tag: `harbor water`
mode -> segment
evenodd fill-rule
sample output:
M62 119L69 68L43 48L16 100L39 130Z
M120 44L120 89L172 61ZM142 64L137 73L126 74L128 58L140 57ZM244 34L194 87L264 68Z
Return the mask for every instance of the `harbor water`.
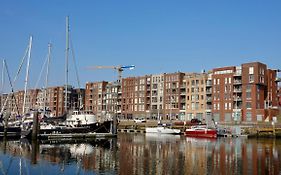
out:
M222 138L214 139L202 139L186 137L181 135L165 135L138 133L119 133L117 138L112 138L89 140L75 140L43 141L45 142L35 141L31 142L27 140L13 141L0 141L0 174L8 174L12 175L19 174L86 174L92 175L97 174L122 174L126 175L139 174L176 174L180 175L185 174L249 174L281 174L281 140L273 139Z

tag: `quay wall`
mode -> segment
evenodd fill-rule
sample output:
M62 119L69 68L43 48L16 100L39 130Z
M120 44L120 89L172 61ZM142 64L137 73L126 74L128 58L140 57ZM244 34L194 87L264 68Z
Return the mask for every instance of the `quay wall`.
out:
M232 130L230 128L236 127L238 126L241 130L241 135L245 135L249 137L250 138L256 137L257 138L269 138L276 137L281 138L281 123L259 122L261 123L241 123L243 124L230 123L218 124L217 127L221 129L227 128L225 129L230 130ZM137 133L144 133L146 127L155 127L159 124L157 120L148 120L145 122L137 123L132 120L120 120L117 127L118 131L118 132ZM185 129L190 127L191 125L190 123L186 123L175 121L164 121L160 122L166 124L171 124L171 127L176 129L180 129L182 133L186 130Z

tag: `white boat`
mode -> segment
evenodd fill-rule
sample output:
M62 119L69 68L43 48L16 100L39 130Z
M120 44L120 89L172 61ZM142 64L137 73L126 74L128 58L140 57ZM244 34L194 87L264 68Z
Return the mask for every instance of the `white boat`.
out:
M178 129L175 129L169 128L165 126L159 126L155 127L148 127L145 129L146 133L154 133L169 134L179 134L182 132Z
M97 123L96 116L92 113L94 112L88 111L73 111L72 114L67 116L65 121L63 123L67 126L75 127L78 126L86 126Z

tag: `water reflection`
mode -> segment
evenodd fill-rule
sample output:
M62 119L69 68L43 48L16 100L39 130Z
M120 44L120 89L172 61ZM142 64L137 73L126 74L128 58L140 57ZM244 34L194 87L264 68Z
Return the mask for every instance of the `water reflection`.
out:
M126 134L118 134L118 138L76 141L44 142L38 143L25 140L0 142L0 174L281 174L281 140L266 139L262 140L237 138L203 139L192 138L175 135L141 134Z

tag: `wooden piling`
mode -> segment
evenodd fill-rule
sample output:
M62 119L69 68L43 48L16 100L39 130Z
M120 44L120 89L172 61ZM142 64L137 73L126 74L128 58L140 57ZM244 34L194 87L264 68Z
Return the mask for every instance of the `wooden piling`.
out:
M3 133L4 139L8 136L7 135L8 121L9 120L10 114L8 111L6 114L5 112L4 119L4 135Z
M117 134L117 114L114 114L113 121L112 134L115 135Z
M38 136L39 130L38 114L38 113L39 112L35 111L33 113L33 119L32 134L32 140L36 140Z

